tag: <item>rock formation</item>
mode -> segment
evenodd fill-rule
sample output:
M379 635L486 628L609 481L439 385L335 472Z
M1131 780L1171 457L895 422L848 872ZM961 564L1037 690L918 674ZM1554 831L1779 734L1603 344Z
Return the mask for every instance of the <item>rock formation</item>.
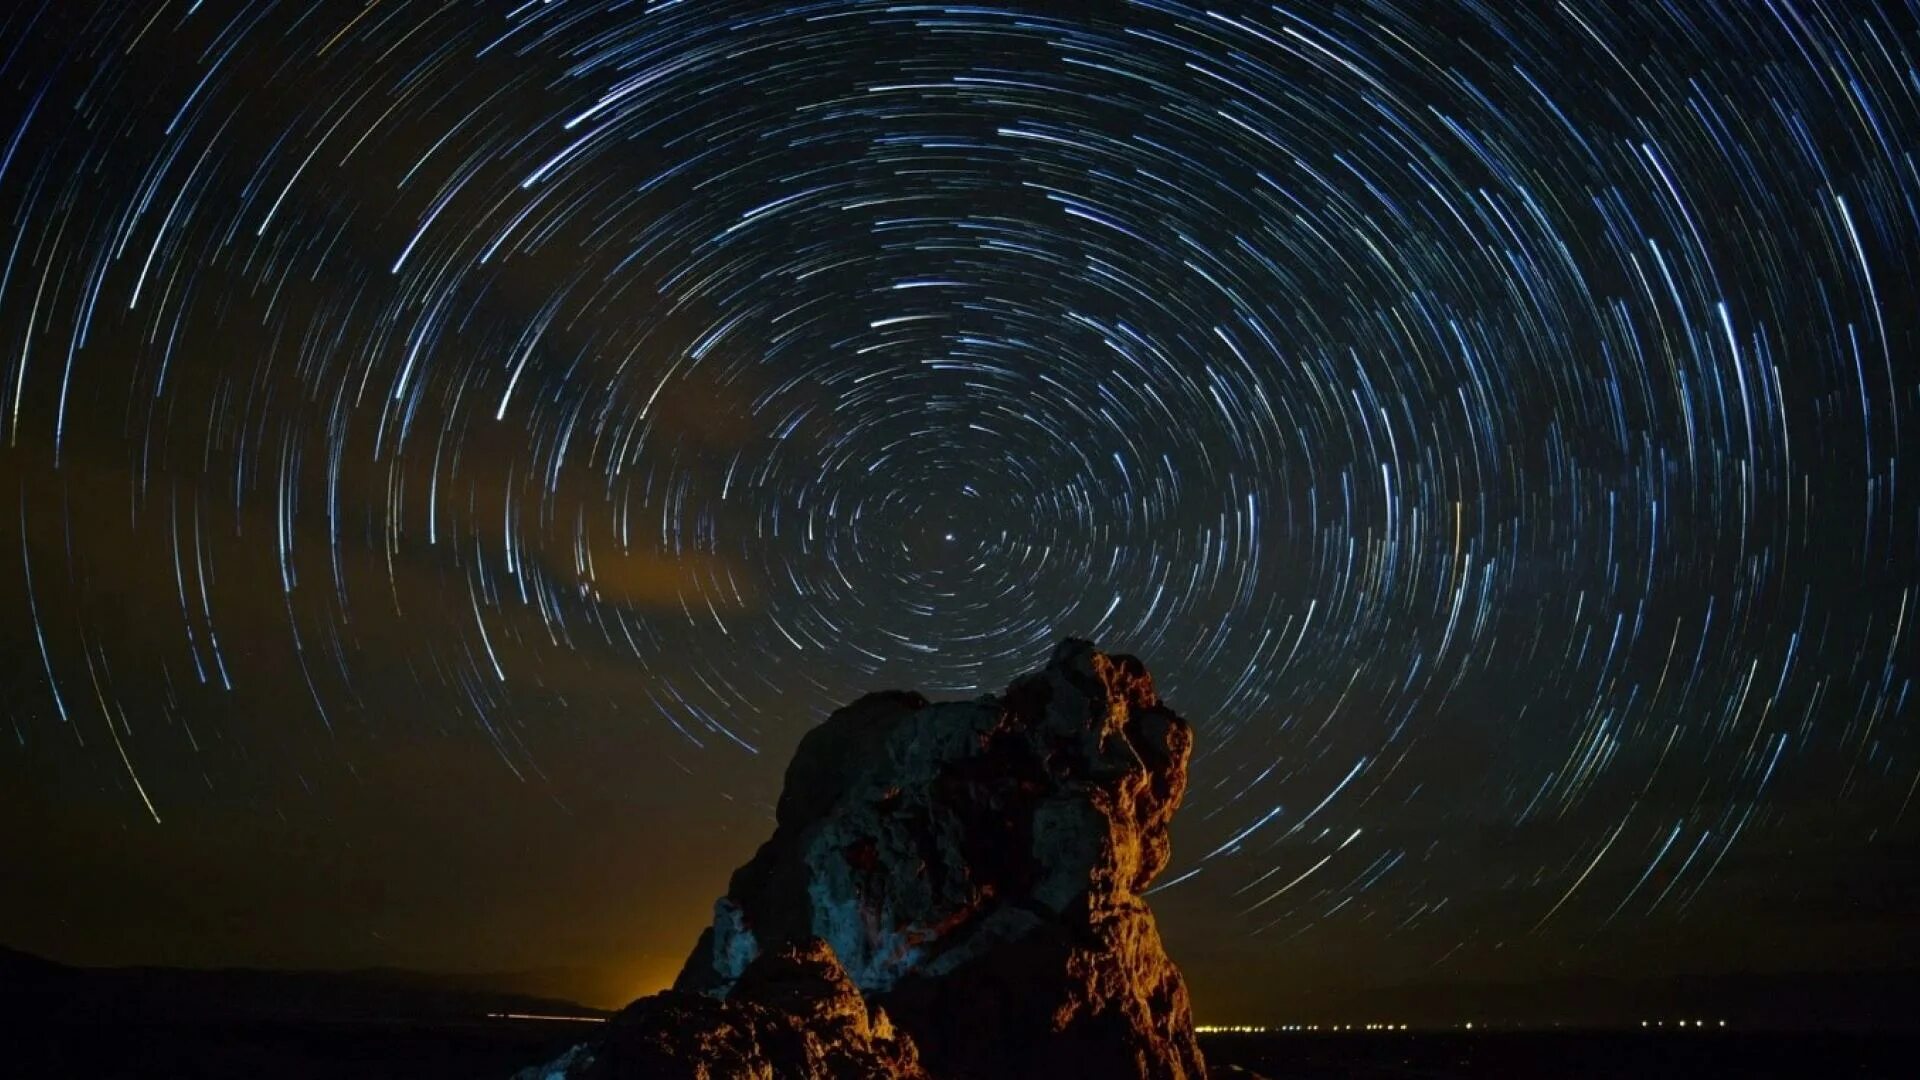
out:
M672 990L629 1006L611 1025L604 1042L534 1075L576 1077L929 1077L952 1080L1088 1077L1193 1080L1206 1076L1181 975L1166 955L1142 893L1169 859L1168 824L1183 795L1192 736L1187 723L1160 703L1143 664L1068 638L1043 670L1015 680L1002 697L936 704L910 692L869 693L804 736L787 770L773 835L736 874Z
M552 1065L521 1072L521 1080L628 1080L922 1080L930 1080L919 1064L912 1040L894 1030L882 1010L869 1007L824 942L817 939L770 948L748 965L727 999L673 989L635 1002L613 1018L599 1043L577 1047Z

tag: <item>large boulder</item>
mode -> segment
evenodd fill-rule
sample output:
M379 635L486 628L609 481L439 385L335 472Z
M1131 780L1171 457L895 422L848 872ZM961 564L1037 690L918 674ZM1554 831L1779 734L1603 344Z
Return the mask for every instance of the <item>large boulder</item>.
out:
M769 1006L760 972L769 958L824 943L853 989L917 1047L918 1064L900 1065L945 1080L1069 1078L1192 1080L1206 1076L1183 980L1166 954L1142 893L1169 862L1168 826L1184 792L1192 736L1189 724L1160 703L1144 665L1132 657L1104 655L1087 642L1068 638L1042 670L1015 680L1002 697L936 704L910 692L869 693L804 736L788 768L772 837L736 872L672 991L628 1008L636 1023L669 1007L690 1010ZM595 1077L704 1075L618 1068ZM774 1066L773 1076L867 1076L861 1071L819 1074ZM729 1066L706 1075L761 1076Z
M927 1080L910 1039L896 1032L881 1009L869 1006L847 977L825 942L816 939L769 948L746 967L732 995L725 999L675 989L636 1001L614 1017L601 1041L577 1047L550 1065L523 1070L516 1080Z

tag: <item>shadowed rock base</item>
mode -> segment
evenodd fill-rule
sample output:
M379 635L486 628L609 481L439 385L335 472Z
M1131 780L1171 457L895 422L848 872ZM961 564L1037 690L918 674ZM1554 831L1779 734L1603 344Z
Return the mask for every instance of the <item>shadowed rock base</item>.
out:
M908 691L871 694L838 711L803 738L786 773L773 835L734 876L672 991L636 1002L614 1020L602 1042L522 1077L624 1080L629 1077L932 1077L938 1080L1204 1079L1183 978L1166 954L1142 893L1168 863L1168 824L1184 792L1192 738L1190 725L1160 703L1143 664L1068 638L1041 671L1017 679L1002 697L936 704Z
M523 1080L570 1078L581 1080L770 1080L844 1078L848 1080L923 1080L929 1075L920 1068L912 1041L896 1031L880 1008L870 1009L823 941L817 939L772 949L751 963L728 1000L675 989L636 1001L611 1020L605 1037L596 1044L578 1047L553 1064L521 1073Z

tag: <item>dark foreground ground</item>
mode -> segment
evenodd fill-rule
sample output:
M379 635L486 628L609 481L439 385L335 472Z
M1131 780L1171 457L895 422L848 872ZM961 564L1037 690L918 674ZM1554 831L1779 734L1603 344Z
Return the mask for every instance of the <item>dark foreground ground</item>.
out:
M343 973L149 968L78 969L0 948L0 1080L88 1080L92 1078L190 1080L490 1080L504 1080L522 1067L550 1060L600 1030L595 1022L496 1018L492 1013L588 1016L594 1011L572 1003L491 989L494 979L387 971ZM1807 1025L1879 1027L1908 1032L1900 1035L1765 1033L1755 1024L1724 1029L1591 1032L1450 1031L1374 1033L1205 1034L1201 1043L1217 1078L1233 1080L1236 1066L1278 1080L1407 1080L1411 1078L1631 1078L1635 1080L1920 1077L1920 1031L1915 1031L1915 980L1899 979L1841 994L1803 978L1786 986L1826 990L1794 999L1780 989L1745 1002L1741 1014L1799 1017ZM1515 1009L1512 1000L1475 1000L1490 1013Z
M1215 1075L1230 1080L1237 1065L1279 1080L1404 1080L1408 1078L1758 1078L1906 1078L1916 1075L1920 1043L1910 1037L1728 1033L1462 1033L1239 1035L1206 1036L1202 1042ZM351 1077L415 1080L505 1078L521 1066L545 1061L593 1031L593 1025L480 1019L466 1022L166 1024L130 1026L111 1031L64 1023L0 1032L0 1075L52 1080L59 1078L179 1078L183 1080L243 1080Z
M1225 1077L1233 1076L1226 1068L1237 1065L1279 1080L1381 1080L1415 1078L1636 1078L1642 1080L1701 1078L1906 1078L1920 1075L1920 1040L1907 1036L1721 1032L1544 1032L1238 1035L1207 1036L1201 1040L1211 1069Z
M67 1022L9 1031L0 1019L0 1076L54 1080L108 1078L115 1080L320 1080L326 1078L433 1080L504 1080L520 1067L549 1059L583 1038L595 1025L479 1019L468 1021L351 1021L312 1023L284 1021L136 1023L107 1029Z

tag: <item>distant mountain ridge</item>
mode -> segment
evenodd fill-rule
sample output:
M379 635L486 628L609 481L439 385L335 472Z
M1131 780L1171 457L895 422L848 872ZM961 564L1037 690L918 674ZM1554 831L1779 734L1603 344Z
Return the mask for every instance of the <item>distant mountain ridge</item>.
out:
M1456 1028L1470 1021L1482 1030L1633 1029L1643 1023L1675 1027L1682 1019L1716 1028L1721 1020L1736 1030L1895 1032L1920 1032L1920 970L1896 968L1875 971L1713 974L1654 977L1568 977L1528 982L1423 983L1295 996L1273 1005L1272 1023L1365 1024L1406 1024L1415 1029Z
M74 967L0 945L0 1006L15 1015L32 1015L60 1021L96 1022L108 1019L175 1022L277 1020L324 1021L445 1021L483 1017L489 1013L519 1013L603 1018L607 1013L568 1000L524 994L490 985L490 977L380 969L333 972L242 968L198 969L145 966L105 968Z
M1479 1027L1497 1029L1637 1027L1640 1021L1725 1020L1736 1029L1920 1031L1920 969L1891 969L1869 972L1700 975L1645 979L1567 978L1531 983L1414 984L1370 990L1325 993L1306 1006L1279 1005L1271 1016L1205 1018L1214 1023L1406 1023L1416 1028L1446 1028L1472 1021ZM0 1009L69 1022L117 1018L172 1022L247 1020L456 1021L503 1013L605 1018L612 1013L564 999L510 990L519 975L446 974L385 967L333 972L241 968L195 969L142 966L103 968L75 967L0 945Z

